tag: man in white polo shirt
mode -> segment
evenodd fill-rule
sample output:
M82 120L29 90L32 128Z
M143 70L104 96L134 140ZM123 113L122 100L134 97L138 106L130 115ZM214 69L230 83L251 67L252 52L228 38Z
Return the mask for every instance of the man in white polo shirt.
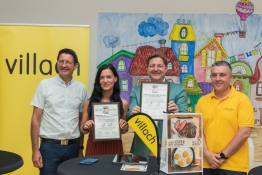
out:
M66 160L82 156L83 142L83 135L79 131L79 121L81 121L82 109L87 97L86 89L84 84L72 78L74 70L78 68L79 63L76 53L70 49L63 49L59 51L57 59L57 68L59 73L56 77L45 79L41 81L31 102L34 107L31 123L31 138L33 155L32 156L32 160L35 167L40 169L40 175L56 175L59 164ZM39 136L41 140L40 150L39 148Z

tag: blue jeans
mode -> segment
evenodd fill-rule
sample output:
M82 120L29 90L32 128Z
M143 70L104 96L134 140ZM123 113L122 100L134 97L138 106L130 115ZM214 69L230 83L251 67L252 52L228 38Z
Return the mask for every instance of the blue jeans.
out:
M220 169L208 169L204 168L203 171L203 175L246 175L246 173L244 172L239 172L226 170Z
M40 169L40 175L57 175L57 169L60 164L65 161L70 159L78 157L79 151L79 143L70 144L65 146L65 145L56 144L52 143L41 142L40 148L40 152L42 156L43 163L43 167L41 168Z

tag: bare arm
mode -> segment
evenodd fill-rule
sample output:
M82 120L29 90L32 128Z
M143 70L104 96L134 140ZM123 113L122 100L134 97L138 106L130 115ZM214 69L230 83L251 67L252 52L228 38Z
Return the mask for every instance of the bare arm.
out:
M235 136L227 146L222 152L224 153L226 157L229 157L239 150L243 145L250 135L251 131L251 128L249 127L240 127L236 135Z
M79 142L79 146L83 146L83 144L84 134L82 133L80 128L81 128L82 114L82 112L79 112L79 123L80 135ZM79 148L79 157L83 157L83 150Z
M226 157L229 157L239 150L243 145L249 136L250 136L251 128L247 127L240 127L236 135L222 152L224 153ZM205 141L203 137L204 142L203 145L204 152L204 156L208 163L213 169L218 168L226 161L225 159L221 159L219 154L209 152ZM218 161L220 162L217 162Z
M128 125L126 121L126 117L128 109L128 102L124 99L122 99L123 106L124 110L124 114L123 115L121 120L120 118L120 123L119 123L121 130L121 134L125 134L128 130Z
M224 160L220 160L220 153L216 153L210 152L206 143L205 136L205 132L204 130L203 137L203 155L205 159L209 165L212 169L216 169L220 167L221 166L223 162L222 161ZM196 106L196 112L198 113L202 113L202 106L203 106L201 102L202 102L200 98Z
M224 153L226 157L229 157L239 150L243 145L250 135L251 131L251 128L249 127L240 127L236 135L235 136L227 146L222 152ZM227 160L220 158L219 160L221 163L221 165Z
M31 134L32 152L33 152L32 156L32 160L35 167L39 168L43 167L42 161L42 157L40 152L39 149L39 141L40 123L42 118L43 110L39 108L35 107L34 106L31 122Z
M90 130L94 124L95 123L91 120L89 120L88 111L89 100L87 100L84 105L82 113L82 117L80 126L80 130L82 134L86 134L89 133Z
M213 153L209 151L205 140L205 136L203 136L203 155L209 165L212 169L216 169L222 165L222 163L223 162L219 161L220 155L216 153Z

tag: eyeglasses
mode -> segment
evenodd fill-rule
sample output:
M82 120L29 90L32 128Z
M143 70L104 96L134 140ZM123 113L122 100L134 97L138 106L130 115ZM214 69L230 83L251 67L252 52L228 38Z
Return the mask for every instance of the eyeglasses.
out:
M75 62L71 62L62 60L58 60L57 63L60 65L67 64L65 65L70 65L74 63Z

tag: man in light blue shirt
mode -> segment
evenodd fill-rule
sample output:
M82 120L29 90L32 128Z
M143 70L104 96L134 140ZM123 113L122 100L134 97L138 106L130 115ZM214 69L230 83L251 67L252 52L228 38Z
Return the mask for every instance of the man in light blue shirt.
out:
M80 156L82 156L83 142L83 135L79 131L79 121L81 121L82 109L84 104L87 99L87 95L85 85L77 80L73 79L73 71L78 68L78 59L76 53L70 49L63 49L59 51L57 59L57 68L59 73L56 77L45 79L41 81L31 102L34 107L31 123L31 138L33 155L32 156L32 160L35 167L40 169L40 175L56 175L59 164L66 160ZM40 150L38 144L39 136L41 139Z

